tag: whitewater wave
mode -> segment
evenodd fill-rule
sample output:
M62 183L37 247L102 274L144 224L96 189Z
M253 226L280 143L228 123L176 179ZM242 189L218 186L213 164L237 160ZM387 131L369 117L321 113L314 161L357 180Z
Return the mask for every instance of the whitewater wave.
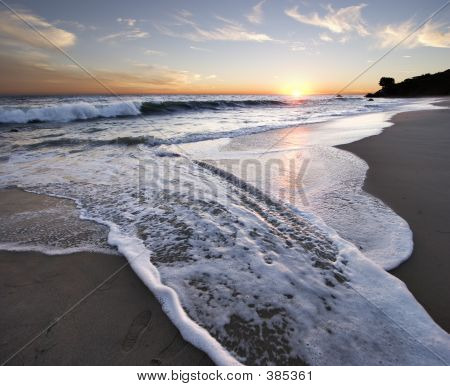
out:
M180 112L211 110L218 110L230 108L265 107L288 106L288 103L278 100L213 100L199 101L194 100L190 101L137 102L125 101L100 105L86 102L64 103L58 105L35 108L14 108L0 107L0 123L27 123L50 122L66 122L99 118L108 118L113 117L146 115L159 114L170 114Z
M96 105L85 102L77 102L73 103L63 103L58 105L35 108L24 109L8 108L4 107L0 108L0 123L23 123L46 122L66 122L104 117L133 116L141 114L139 108L135 103L129 102L120 102L103 105Z

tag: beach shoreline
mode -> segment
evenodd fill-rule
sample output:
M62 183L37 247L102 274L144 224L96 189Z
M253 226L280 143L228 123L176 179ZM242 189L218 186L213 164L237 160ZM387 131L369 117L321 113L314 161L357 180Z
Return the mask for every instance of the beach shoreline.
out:
M368 163L369 167L364 184L363 190L383 201L409 224L413 232L414 246L412 255L398 267L389 272L404 282L417 300L444 330L450 332L450 292L448 286L448 272L450 272L450 261L446 253L450 248L448 233L450 229L450 200L448 194L450 187L450 155L447 150L450 139L450 132L448 124L450 117L450 109L403 112L395 115L391 120L394 124L378 135L365 138L355 142L337 147L355 154ZM450 106L450 101L437 103L442 106Z
M129 266L125 266L110 282L104 284L93 296L46 332L7 364L116 365L214 365L208 356L185 341L164 313L160 304ZM102 282L109 275L122 267L127 262L123 256L116 254L85 252L51 256L32 251L16 252L2 250L0 258L3 291L9 295L1 298L0 307L9 311L1 318L0 360L4 361L79 299ZM391 147L401 147L405 153L414 157L407 145L409 133L405 135L411 125L417 129L414 135L427 134L420 131L420 124L415 124L419 116L425 122L432 122L433 128L446 121L441 115L448 110L424 110L397 114L391 119L395 124L381 133L350 144L335 147L351 152L369 164L364 190L383 201L411 225L416 243L416 233L423 235L426 231L409 218L412 208L407 211L391 196L393 188L378 189L380 182L372 182L372 175L379 175L378 162L386 167L387 163L384 153L380 155L380 145L392 155L399 153ZM441 327L449 331L448 312L445 308L446 296L437 296L437 292L446 291L445 274L448 270L443 257L439 260L441 266L429 269L434 274L426 277L426 283L432 283L433 275L441 276L439 289L421 282L420 273L425 265L423 246L417 254L416 245L411 259L421 262L418 269L416 263L410 265L409 260L390 272L406 283L413 294ZM0 204L11 212L11 196L19 207L24 194L32 202L49 200L48 196L44 196L13 189L0 191ZM413 175L405 184L404 189L414 190L414 180ZM398 135L395 144L388 134L399 130L403 133ZM64 285L68 282L77 283L75 287ZM432 144L437 146L440 139L436 138ZM444 251L449 247L439 244ZM442 155L444 164L449 160ZM445 197L441 197L440 202L445 202ZM52 197L55 201L65 200ZM10 199L4 199L6 193Z

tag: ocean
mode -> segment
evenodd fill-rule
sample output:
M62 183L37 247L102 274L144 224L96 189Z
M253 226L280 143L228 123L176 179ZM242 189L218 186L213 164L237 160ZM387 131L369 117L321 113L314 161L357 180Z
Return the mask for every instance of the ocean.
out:
M397 112L433 107L428 100L377 99L372 102L361 96L312 96L306 97L222 95L159 95L151 96L1 97L0 101L0 188L15 186L37 193L74 199L82 217L109 227L108 245L90 240L42 238L37 240L12 228L2 233L1 249L38 249L48 254L84 250L111 252L115 248L127 258L134 271L155 296L185 339L204 351L218 364L307 364L328 365L351 364L440 364L450 360L448 335L435 324L402 283L387 272L409 258L413 247L412 233L407 223L382 202L361 190L368 165L356 156L334 147L377 134L390 125L389 118Z

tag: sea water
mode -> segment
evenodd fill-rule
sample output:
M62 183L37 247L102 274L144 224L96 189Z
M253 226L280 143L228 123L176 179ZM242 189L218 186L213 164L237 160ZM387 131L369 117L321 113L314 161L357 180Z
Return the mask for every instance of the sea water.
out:
M297 99L269 96L136 96L119 97L90 96L86 97L52 97L2 98L0 111L1 133L1 187L16 186L38 193L69 198L75 201L83 217L109 227L108 243L126 256L135 272L160 301L164 310L186 339L207 353L217 364L449 364L450 350L448 335L436 325L401 282L386 271L408 258L412 248L411 232L406 222L378 200L364 193L361 188L368 166L359 158L332 146L378 134L388 125L387 120L396 111L423 108L426 101L377 100L372 102L357 96L341 98L320 96ZM269 159L281 160L284 166L296 161L294 173L308 160L308 167L302 179L302 194L306 200L293 202L278 189L290 181L292 169L271 176L269 189L259 173L250 173L240 167L225 167L222 163L238 160L237 166L250 159L263 163ZM25 234L19 242L4 244L4 248L16 248L30 243Z

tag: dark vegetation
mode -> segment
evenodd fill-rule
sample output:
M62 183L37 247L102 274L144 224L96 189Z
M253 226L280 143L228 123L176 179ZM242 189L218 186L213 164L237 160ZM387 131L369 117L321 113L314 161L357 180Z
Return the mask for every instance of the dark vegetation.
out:
M414 97L437 96L446 96L450 95L450 69L439 73L422 75L406 79L402 82L396 84L394 78L386 77L381 77L379 84L382 88L382 89L374 93L367 94L366 97L372 98L375 97Z

